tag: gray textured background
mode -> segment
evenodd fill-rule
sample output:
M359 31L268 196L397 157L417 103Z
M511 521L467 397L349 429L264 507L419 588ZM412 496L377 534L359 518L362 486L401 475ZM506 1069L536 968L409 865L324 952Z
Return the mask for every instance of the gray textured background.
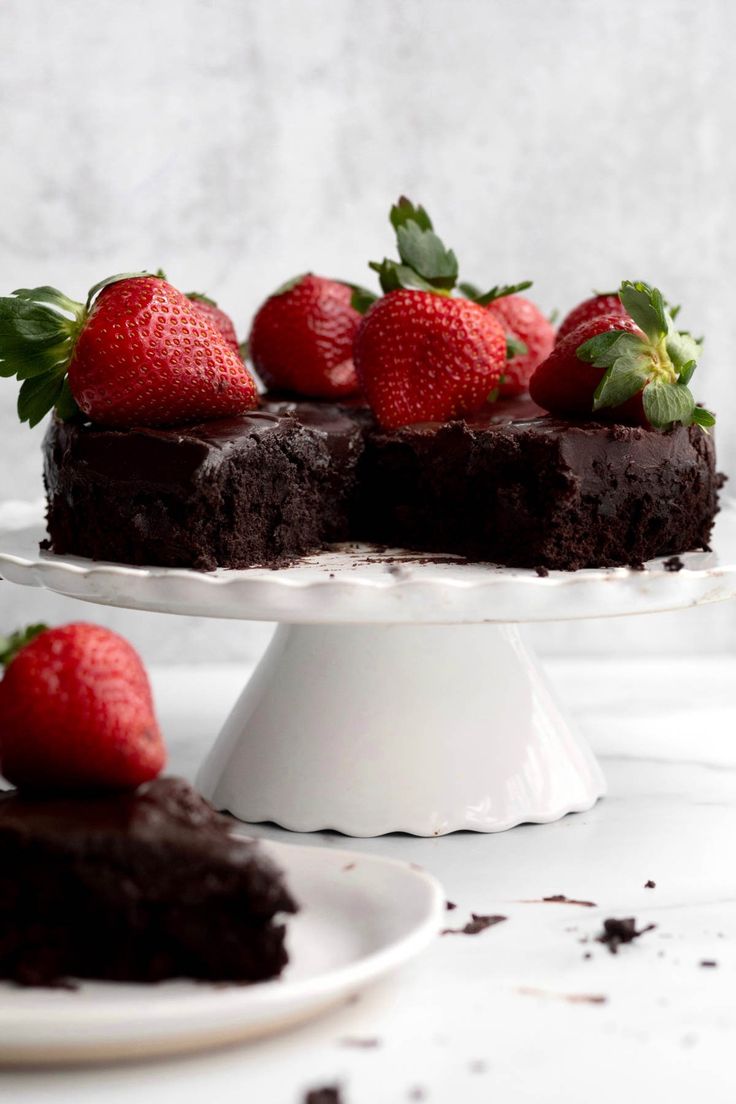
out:
M736 6L723 0L423 0L89 0L0 0L0 291L50 282L77 296L110 272L164 266L175 283L215 294L243 331L262 296L288 276L306 269L366 281L365 261L391 248L387 206L402 191L426 203L444 237L457 249L465 276L486 283L533 276L535 297L545 309L568 308L594 288L614 287L622 276L647 278L684 306L683 319L708 342L695 390L719 412L722 467L736 468L732 348L736 167L733 121L736 87L733 64ZM92 615L119 625L152 657L192 659L254 655L265 640L265 628L94 610L2 585L1 620ZM728 606L694 613L535 630L542 648L594 650L713 648L736 646L733 608ZM15 384L0 380L0 497L36 497L40 491L39 430L30 432L15 421Z

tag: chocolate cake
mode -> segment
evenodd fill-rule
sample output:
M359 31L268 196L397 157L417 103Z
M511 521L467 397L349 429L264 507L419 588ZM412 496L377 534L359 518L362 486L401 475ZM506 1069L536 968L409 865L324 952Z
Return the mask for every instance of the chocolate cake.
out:
M364 408L323 403L266 401L261 409L241 417L186 428L106 430L87 424L53 422L45 439L45 476L49 502L48 527L53 551L121 562L202 568L277 565L336 540L355 539L424 551L456 553L473 560L546 570L631 564L707 546L716 510L718 485L712 438L696 426L660 430L594 421L569 422L547 414L528 399L500 401L465 419L381 431Z
M48 526L53 551L127 563L210 569L219 566L238 568L256 564L276 566L335 541L347 539L347 503L354 489L356 463L363 447L361 428L335 405L314 403L269 402L249 414L172 429L134 428L122 431L52 420L44 442L44 474L48 497Z
M279 975L287 960L283 925L273 920L276 914L297 911L280 873L254 842L232 837L230 823L216 812L182 779L160 778L132 792L92 797L31 796L17 791L0 792L0 976L27 985L51 985L74 977L149 982L175 977L235 981L255 981Z
M463 420L411 426L388 432L370 431L361 461L352 528L357 537L412 549L457 553L473 559L514 566L567 569L630 564L707 546L717 506L718 479L712 438L696 426L677 425L667 431L598 422L570 422L551 416L527 400L509 400Z

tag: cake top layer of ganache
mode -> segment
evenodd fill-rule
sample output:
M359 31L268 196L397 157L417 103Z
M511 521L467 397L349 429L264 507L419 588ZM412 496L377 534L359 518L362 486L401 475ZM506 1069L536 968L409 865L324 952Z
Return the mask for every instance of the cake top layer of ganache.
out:
M126 430L110 429L91 423L52 421L45 439L44 448L48 458L53 450L72 451L75 461L91 474L121 482L142 481L159 484L186 483L201 468L210 462L219 464L231 454L251 445L254 439L272 438L275 446L286 446L306 434L323 444L329 455L337 460L347 459L361 447L361 431L355 420L333 404L283 401L267 401L259 408L244 414L190 425L167 428L135 427ZM53 472L54 464L47 468Z
M255 841L234 837L230 820L215 811L183 778L161 777L134 790L105 794L62 796L11 790L0 793L0 852L13 855L19 850L51 852L63 861L72 861L78 872L85 868L107 896L127 899L137 894L146 899L193 901L209 895L217 883L232 889L239 884L247 895L249 908L254 915L272 916L277 911L295 912L295 905L278 870Z

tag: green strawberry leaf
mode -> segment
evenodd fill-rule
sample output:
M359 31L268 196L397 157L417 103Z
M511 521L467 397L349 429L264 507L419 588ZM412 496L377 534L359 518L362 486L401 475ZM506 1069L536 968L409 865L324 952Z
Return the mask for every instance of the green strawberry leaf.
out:
M594 394L593 412L608 407L616 407L624 403L642 390L650 377L651 365L649 358L644 355L628 352L618 357L605 373Z
M715 424L716 420L714 415L706 409L697 405L692 414L692 421L699 426L706 432L711 427Z
M701 344L685 331L678 332L670 320L670 324L665 342L666 350L675 368L681 373L685 366L691 363L696 364L701 352Z
M481 306L486 306L495 300L509 296L525 290L532 286L532 281L527 280L513 285L501 285L495 286L485 293L473 297L474 301Z
M623 355L639 355L647 351L647 345L638 335L619 330L612 330L597 335L585 342L577 348L576 353L577 358L598 367L609 368Z
M669 327L668 315L664 299L660 291L641 281L634 282L624 280L619 291L619 296L624 307L634 321L652 342L656 342L668 333Z
M359 285L351 284L347 284L352 289L351 300L351 306L362 315L366 313L378 298L377 294Z
M62 373L52 373L25 380L22 384L19 392L17 408L20 420L28 422L31 428L38 424L54 406L61 397L64 378Z
M380 285L383 292L387 294L400 288L438 292L434 287L411 268L385 258L382 262L370 262L370 267L378 273Z
M61 389L55 405L55 414L63 421L69 421L82 416L82 412L78 406L71 392L66 375L63 380Z
M521 339L507 335L506 338L506 355L508 360L516 356L522 356L528 353L528 346Z
M686 363L681 369L677 381L679 385L688 385L697 366L697 362L693 360Z
M406 196L401 196L396 204L392 206L390 213L390 222L396 231L401 227L410 222L417 224L420 229L429 231L433 229L431 220L425 209L421 206L415 206Z
M468 282L462 282L458 283L458 289L467 299L476 300L483 294L481 289L478 286Z
M652 426L663 429L675 423L689 424L693 423L696 406L692 395L687 385L669 383L655 378L644 389L642 397L645 415Z
M399 255L404 265L412 269L432 286L450 291L455 285L458 274L458 264L454 251L446 249L440 238L431 229L423 229L417 222L409 220L397 226L397 238Z
M7 667L22 648L47 629L47 625L38 623L28 626L24 629L16 631L8 636L0 636L0 666Z

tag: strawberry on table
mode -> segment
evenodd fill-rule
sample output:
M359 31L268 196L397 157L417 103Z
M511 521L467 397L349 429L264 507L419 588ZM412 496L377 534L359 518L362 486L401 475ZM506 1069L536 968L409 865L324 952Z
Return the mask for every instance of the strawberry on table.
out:
M157 776L165 763L165 752L155 715L149 682L139 655L127 641L110 630L89 623L75 623L50 630L39 624L0 642L0 662L6 666L0 686L0 773L17 787L44 790L96 790L132 788Z
M626 316L627 312L617 291L608 293L597 293L580 303L568 313L559 326L556 336L556 343L560 343L568 334L582 324L604 315L617 315Z
M618 293L625 313L595 314L582 322L557 344L548 358L539 365L530 382L530 395L538 405L551 412L567 416L616 418L662 429L674 424L712 426L715 420L711 413L696 404L688 385L697 365L701 344L688 333L675 328L673 317L660 291L642 282L624 281Z
M308 273L286 283L266 300L255 315L248 341L249 356L257 373L268 388L289 391L303 396L326 399L346 397L358 393L359 385L353 361L353 343L361 316L352 304L353 286Z
M371 302L369 294L354 292L353 302L367 311L356 336L354 354L361 386L379 423L386 429L424 421L443 420L475 411L496 395L506 364L507 341L503 326L487 304L530 285L497 288L473 299L452 297L458 275L457 259L435 233L427 212L404 197L391 209L390 220L397 234L399 261L370 262L379 277L384 296Z
M255 382L237 353L195 304L160 276L139 274L111 277L92 288L85 304L74 302L53 287L17 290L11 297L0 298L0 375L15 376L22 381L18 403L20 419L35 426L52 407L64 419L80 411L96 423L116 427L171 425L241 413L258 404Z

